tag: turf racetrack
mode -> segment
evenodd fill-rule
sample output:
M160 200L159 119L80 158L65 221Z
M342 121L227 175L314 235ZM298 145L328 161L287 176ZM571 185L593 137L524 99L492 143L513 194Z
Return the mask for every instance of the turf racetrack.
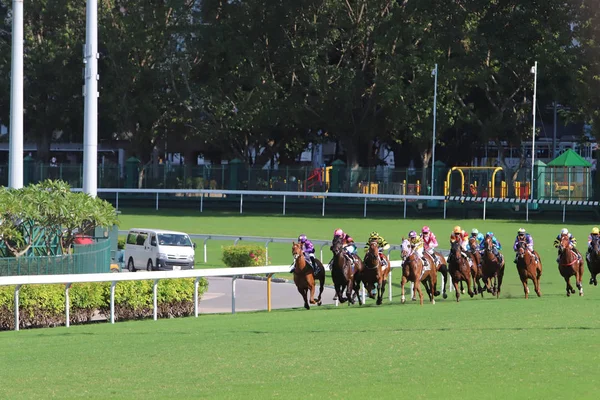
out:
M599 329L600 287L589 287L587 269L583 279L585 296L566 298L563 279L558 274L552 242L562 225L503 221L427 221L445 248L451 228L457 224L469 229L475 225L481 231L493 230L506 247L511 247L517 229L524 225L534 236L536 247L543 259L542 297L525 300L512 258L512 251L504 250L507 257L505 279L500 299L463 296L458 305L452 296L421 307L415 302L399 305L399 289L395 286L393 302L376 307L371 299L366 306L316 307L304 311L298 294L298 309L229 315L203 315L198 318L127 322L0 333L2 348L0 398L66 397L113 398L361 398L384 397L518 399L571 397L597 399L597 372L600 359ZM362 243L374 229L396 244L409 230L422 226L426 221L406 220L272 217L263 216L164 214L139 215L123 213L121 228L144 227L182 230L191 233L233 234L280 237L293 237L302 232L315 239L329 239L334 229L340 226ZM273 264L290 262L291 245L269 246ZM591 225L570 226L583 251ZM218 265L218 247L215 242L208 256ZM202 260L200 248L196 260Z

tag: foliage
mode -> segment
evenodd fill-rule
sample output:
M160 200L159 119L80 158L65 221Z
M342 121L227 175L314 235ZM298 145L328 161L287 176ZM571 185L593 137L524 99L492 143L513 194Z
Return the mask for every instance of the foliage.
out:
M236 245L234 246L226 246L222 248L222 262L228 267L233 268L257 266L262 266L266 265L265 250L258 245Z
M64 285L23 285L19 292L20 324L22 328L50 327L65 324L65 308ZM79 323L90 322L95 314L99 313L108 318L110 314L110 281L100 283L89 283L73 284L69 290L71 323ZM121 320L151 317L153 313L153 281L125 281L117 283L115 290L115 318ZM195 279L168 279L159 281L157 298L158 306L158 316L165 318L188 316L194 312L193 296ZM14 286L0 286L0 330L14 329ZM199 284L199 299L208 287L206 279L200 279Z
M97 226L108 227L119 223L113 205L97 197L92 197L82 192L71 192L69 185L65 182L46 180L46 181L19 189L0 188L0 241L8 250L10 256L19 257L27 254L33 244L42 238L46 246L42 255L57 254L55 242L58 240L62 255L68 253L74 241L76 232L87 234Z

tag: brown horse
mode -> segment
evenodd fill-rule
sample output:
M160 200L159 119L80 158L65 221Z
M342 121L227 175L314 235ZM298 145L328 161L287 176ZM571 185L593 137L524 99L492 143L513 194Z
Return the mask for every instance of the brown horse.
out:
M358 285L355 281L355 276L361 267L359 257L354 257L354 267L350 260L343 245L341 238L335 237L332 243L331 250L333 254L333 259L331 265L331 274L336 294L336 298L342 303L348 301L349 305L355 303L354 296L358 294ZM345 289L346 291L346 297L342 296ZM360 304L362 302L362 298L358 296Z
M486 235L484 242L484 252L482 258L482 268L483 278L487 291L499 298L504 272L504 261L494 254L492 235ZM493 286L492 283L492 278L493 280Z
M478 241L476 237L469 237L469 253L473 261L473 266L471 272L473 283L473 291L475 294L480 293L483 298L483 290L481 282L483 280L482 263L482 257L479 251L479 245Z
M425 250L425 251L433 260L436 266L436 270L442 274L443 278L443 282L442 289L443 297L445 300L448 296L446 290L448 279L448 266L445 257L439 252L434 251L432 256L432 253ZM435 296L439 296L441 292L437 290L437 282L434 288L434 292ZM430 289L428 285L428 282L423 282L425 288L429 293Z
M437 272L433 260L428 253L424 256L429 258L428 259L431 268L426 271L423 262L416 252L412 248L410 243L407 239L403 239L401 247L402 247L402 257L404 261L402 268L402 272L401 291L402 295L401 302L405 304L405 285L408 280L414 283L414 289L418 292L420 299L420 304L423 305L423 296L421 288L421 282L425 281L429 281L430 289L429 296L432 304L435 304L434 293L437 277Z
M377 240L372 240L369 244L369 248L364 258L364 269L361 275L362 280L369 297L374 298L373 292L375 288L375 284L377 284L377 299L376 304L381 305L390 270L390 266L389 259L384 254L380 254ZM382 261L380 257L383 257L385 261L385 266Z
M309 302L312 304L322 305L321 296L324 290L325 270L319 259L315 259L315 263L317 263L319 267L319 273L314 276L314 270L307 263L300 243L293 242L292 248L292 252L294 259L294 281L300 294L301 294L304 300L304 306L306 309L310 309ZM315 291L315 277L320 281L320 291L317 300L314 299ZM310 290L310 300L308 297L308 293Z
M540 297L541 295L540 284L540 280L542 273L542 265L540 255L536 252L532 253L528 248L526 243L520 242L517 248L517 262L516 267L523 286L526 300L529 296L529 290L527 282L530 278L533 282L536 294Z
M459 283L463 281L467 283L468 293L472 299L474 293L471 289L471 281L472 273L467 259L462 254L462 246L457 242L452 242L451 247L450 254L448 258L448 267L450 275L451 276L456 295L456 301L459 302L460 296Z
M587 263L590 274L590 280L589 284L595 286L598 284L596 276L600 271L600 239L597 237L593 238L586 256Z
M579 295L583 297L582 276L583 278L584 269L583 260L578 257L574 250L569 238L565 236L561 238L559 249L560 255L559 257L558 268L561 275L565 279L567 295L568 296L575 292L570 282L570 277L575 275L576 285L579 290Z

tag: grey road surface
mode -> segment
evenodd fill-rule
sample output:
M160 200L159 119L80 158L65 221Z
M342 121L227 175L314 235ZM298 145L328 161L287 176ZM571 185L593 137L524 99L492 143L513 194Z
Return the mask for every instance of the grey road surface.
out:
M232 309L232 279L224 277L213 277L207 278L209 282L208 291L202 296L199 309L200 313L231 313ZM267 308L267 281L243 279L236 279L236 312L266 310ZM293 283L278 283L274 282L271 284L272 306L273 309L284 308L292 308L303 307L303 299ZM322 299L323 304L334 304L333 298L335 293L333 289L325 287L323 292ZM318 285L314 296L318 297Z

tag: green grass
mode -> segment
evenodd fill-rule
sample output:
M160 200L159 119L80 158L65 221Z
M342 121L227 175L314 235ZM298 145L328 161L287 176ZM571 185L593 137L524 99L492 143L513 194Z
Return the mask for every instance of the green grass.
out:
M589 274L584 275L585 297L565 297L564 281L558 273L552 243L562 224L504 221L403 220L284 217L164 212L147 215L126 211L120 216L122 229L133 227L155 227L201 233L294 237L303 232L316 239L330 239L334 229L341 226L361 242L375 229L395 244L410 230L428 224L437 234L444 248L453 225L494 231L506 247L511 247L516 230L523 225L534 235L536 247L544 259L541 298L524 299L510 250L506 250L507 264L501 299L463 296L459 305L454 300L454 293L433 305L399 304L398 278L394 279L394 300L376 308L369 299L367 306L326 306L318 308L203 316L196 318L127 322L0 333L2 349L0 398L73 397L102 398L299 398L450 398L507 399L555 398L564 395L588 399L598 398L595 374L600 358L600 342L596 341L600 328L600 288L587 285ZM289 264L291 245L269 245L273 264ZM590 225L568 225L584 248ZM219 243L212 242L209 248L210 266L220 266Z
M229 315L204 315L198 318L129 322L1 333L2 349L0 397L13 399L50 398L242 398L247 399L282 398L290 399L307 398L450 398L506 399L555 398L563 395L586 399L597 398L596 372L599 360L600 344L596 339L600 330L598 289L589 289L587 297L568 298L551 294L539 299L467 299L460 303L441 301L434 305L386 303L380 307L324 307L307 311L303 309Z

